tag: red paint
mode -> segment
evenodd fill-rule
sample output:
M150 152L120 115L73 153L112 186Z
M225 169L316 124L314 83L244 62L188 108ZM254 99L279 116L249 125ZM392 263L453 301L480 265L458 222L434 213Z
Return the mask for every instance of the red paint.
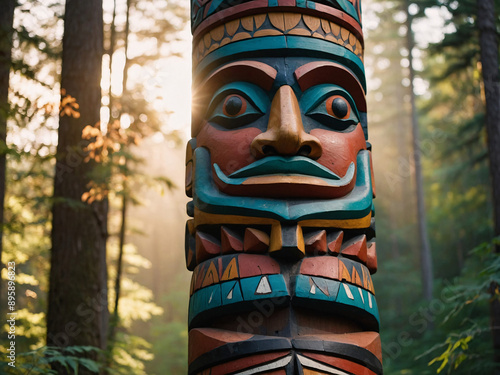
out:
M339 264L338 258L332 257L312 257L310 258L305 258L302 262L300 269L300 274L306 275L323 277L331 279L338 280L339 278Z
M278 263L273 259L268 256L263 255L243 254L238 256L239 275L241 279L242 278L262 275L271 274L280 274L280 267Z
M343 249L341 253L342 255L361 262L366 265L367 261L367 250L366 235L362 235L353 243L344 249Z

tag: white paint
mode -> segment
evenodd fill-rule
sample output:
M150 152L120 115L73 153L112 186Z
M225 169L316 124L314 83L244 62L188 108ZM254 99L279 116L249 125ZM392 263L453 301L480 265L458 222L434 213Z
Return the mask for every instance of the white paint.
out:
M255 294L268 294L272 292L272 290L268 280L267 276L263 276L259 282L259 283L255 292Z

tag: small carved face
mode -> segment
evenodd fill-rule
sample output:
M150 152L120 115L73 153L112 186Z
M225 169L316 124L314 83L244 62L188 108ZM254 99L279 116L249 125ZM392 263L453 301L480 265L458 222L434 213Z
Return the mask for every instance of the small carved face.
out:
M205 147L210 151L213 177L220 190L225 193L238 196L332 198L344 196L354 188L356 178L357 156L360 150L367 149L359 113L366 111L364 92L361 86L349 69L329 61L313 61L297 58L270 59L239 61L224 65L209 76L202 85L202 91L198 97L199 116L195 109L193 132L197 140L197 147Z

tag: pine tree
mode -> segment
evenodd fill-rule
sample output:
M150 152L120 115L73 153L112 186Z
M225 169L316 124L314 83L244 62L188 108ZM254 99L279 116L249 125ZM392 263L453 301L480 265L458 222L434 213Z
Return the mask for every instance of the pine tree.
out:
M103 31L102 0L67 0L64 19L64 30L61 81L61 109L54 190L51 266L47 321L47 345L52 346L85 345L105 349L108 318L106 251L107 227L107 200L97 198L91 203L81 201L99 167L95 159L87 160L85 148L90 141L82 139L82 131L86 125L99 126L101 94L100 83L103 48ZM58 374L66 373L64 369L57 367Z
M16 0L2 0L0 7L3 9L0 15L0 266L2 258L3 242L4 206L6 171L6 155L7 147L6 143L7 129L7 120L10 109L8 102L9 82L9 78L12 61L11 60L13 25L14 13Z

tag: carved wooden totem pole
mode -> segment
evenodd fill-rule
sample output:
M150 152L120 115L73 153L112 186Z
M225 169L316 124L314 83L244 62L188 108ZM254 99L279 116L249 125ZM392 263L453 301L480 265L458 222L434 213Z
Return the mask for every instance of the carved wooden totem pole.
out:
M193 36L193 92L192 137L187 146L186 192L193 199L188 205L189 220L186 229L186 260L188 269L193 271L189 309L189 375L241 374L382 374L378 313L371 276L377 270L373 204L374 192L370 145L367 141L367 129L360 0L192 0L191 13Z

